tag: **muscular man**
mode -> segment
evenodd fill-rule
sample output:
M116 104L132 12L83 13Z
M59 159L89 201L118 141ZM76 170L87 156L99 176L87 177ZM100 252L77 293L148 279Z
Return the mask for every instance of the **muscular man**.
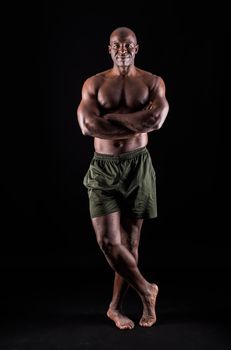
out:
M82 93L82 99L77 110L78 123L84 135L93 137L95 152L87 172L84 178L84 184L88 190L91 219L98 243L111 267L115 271L115 275L112 299L107 312L107 316L114 321L117 327L121 329L132 329L135 323L122 312L122 301L129 285L136 290L143 303L143 313L139 322L140 326L151 327L156 321L155 305L158 289L156 284L148 282L141 273L137 265L138 261L138 249L142 224L144 219L157 217L156 198L155 173L147 146L148 140L148 133L159 129L163 124L168 113L169 107L165 95L165 85L162 78L140 69L134 65L135 56L139 50L135 33L127 27L119 27L112 32L110 36L109 52L113 62L112 68L88 78L83 84Z

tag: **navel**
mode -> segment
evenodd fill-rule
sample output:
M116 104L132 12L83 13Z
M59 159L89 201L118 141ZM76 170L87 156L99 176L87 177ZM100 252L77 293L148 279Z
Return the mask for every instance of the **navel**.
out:
M124 142L122 141L115 141L114 143L114 147L118 148L122 148L124 146Z

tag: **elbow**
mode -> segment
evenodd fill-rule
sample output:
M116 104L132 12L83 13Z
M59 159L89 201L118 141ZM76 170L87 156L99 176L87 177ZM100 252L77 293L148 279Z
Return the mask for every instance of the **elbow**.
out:
M155 121L153 128L153 130L159 130L162 126L164 123L166 116L163 115Z
M155 121L153 126L154 128L154 130L159 130L162 126L163 125L168 114L169 108L169 106L167 102L166 104L159 115L155 119L154 117Z
M81 129L83 137L84 136L93 136L93 134L88 128L84 127L82 128Z
M79 125L80 128L83 136L92 136L92 131L91 133L92 129L91 131L92 127L91 124L86 121L82 119L78 119Z
M162 121L162 123L158 121L159 122L155 123L153 130L154 128L154 130L158 130L162 127L163 123Z
M81 131L82 131L82 135L85 136L90 136L90 133L89 132L86 128L82 128Z

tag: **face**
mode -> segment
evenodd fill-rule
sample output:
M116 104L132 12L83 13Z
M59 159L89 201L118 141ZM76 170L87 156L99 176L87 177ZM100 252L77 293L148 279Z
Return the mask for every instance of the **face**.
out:
M138 46L136 40L136 38L130 33L126 33L120 32L112 35L110 39L109 52L115 65L116 65L120 67L124 67L129 66L134 63L134 59L136 54L138 51Z

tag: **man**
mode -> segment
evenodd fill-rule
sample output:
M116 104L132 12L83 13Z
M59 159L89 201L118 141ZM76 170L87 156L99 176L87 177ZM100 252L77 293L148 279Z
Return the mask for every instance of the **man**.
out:
M84 184L88 190L91 219L98 243L115 274L112 300L106 315L114 321L116 326L121 329L133 329L134 322L122 313L122 301L129 285L137 291L143 303L143 313L139 322L140 326L151 327L156 321L155 305L158 289L156 284L148 282L142 275L137 266L138 258L138 249L142 224L144 219L157 217L155 181L155 174L150 155L146 147L148 140L148 133L161 128L169 111L168 103L165 96L165 84L161 78L138 68L134 64L135 56L139 50L135 33L127 27L119 27L112 32L110 36L109 52L113 62L112 68L86 79L82 89L82 99L77 110L78 122L83 134L94 138L94 156L84 179Z

